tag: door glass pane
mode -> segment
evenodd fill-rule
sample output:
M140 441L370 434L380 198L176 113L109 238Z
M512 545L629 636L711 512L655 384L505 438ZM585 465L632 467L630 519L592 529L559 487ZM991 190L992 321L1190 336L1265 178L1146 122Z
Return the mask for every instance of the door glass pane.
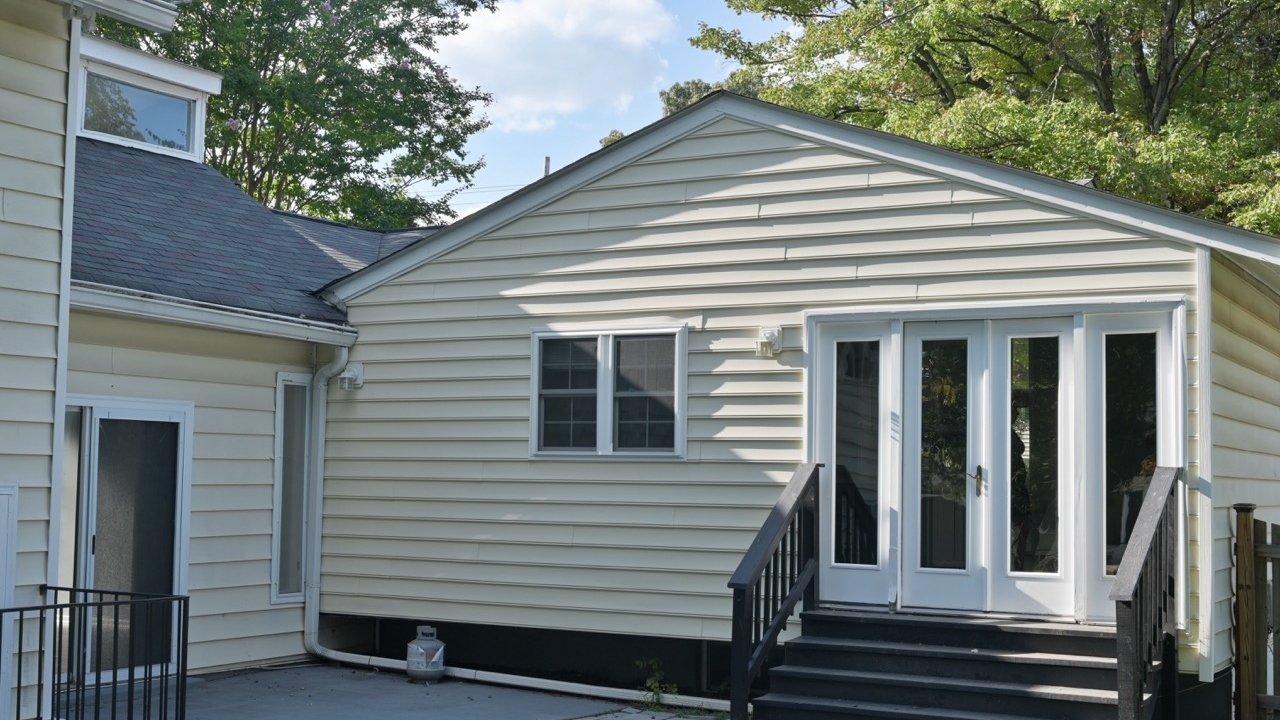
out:
M1156 333L1108 334L1105 344L1105 423L1104 450L1106 493L1106 564L1108 575L1116 572L1137 518L1144 495L1156 468L1157 434Z
M924 568L960 569L966 568L967 547L968 389L968 341L964 339L949 340L926 340L922 342L921 361L920 503L921 509L920 566Z
M171 594L174 586L173 577L177 478L178 424L169 422L103 419L100 424L99 437L93 588L107 592ZM104 670L161 661L169 658L169 616L157 610L153 616L133 618L127 606L101 610L92 656L94 670Z
M1055 337L1011 338L1010 423L1010 518L1010 570L1020 572L1056 573L1058 569L1059 425L1059 338Z
M879 441L880 346L879 341L837 342L836 351L835 414L835 506L834 559L836 563L870 565L877 564L877 544Z

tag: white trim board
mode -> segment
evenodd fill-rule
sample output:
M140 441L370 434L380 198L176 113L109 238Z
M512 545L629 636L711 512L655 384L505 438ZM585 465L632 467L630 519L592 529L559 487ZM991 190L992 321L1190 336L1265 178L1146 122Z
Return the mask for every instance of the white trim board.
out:
M18 486L14 484L0 484L0 609L13 607L16 578L17 550ZM7 661L12 657L14 633L11 628L4 628L0 633L0 708L7 713L12 703L12 663ZM14 618L5 618L3 622L12 622Z
M161 296L147 295L108 286L91 286L84 283L75 283L71 289L71 308L128 317L148 319L257 335L262 335L346 347L354 346L358 334L354 329L335 323L287 318L271 314Z
M432 235L429 239L335 282L323 289L324 297L339 306L376 287L558 199L591 182L725 117L898 165L1150 235L1198 247L1208 247L1240 254L1272 265L1280 265L1280 238L1275 238L1131 200L1069 182L977 158L903 137L829 120L720 91L671 116L654 123L619 142L587 156L561 170Z

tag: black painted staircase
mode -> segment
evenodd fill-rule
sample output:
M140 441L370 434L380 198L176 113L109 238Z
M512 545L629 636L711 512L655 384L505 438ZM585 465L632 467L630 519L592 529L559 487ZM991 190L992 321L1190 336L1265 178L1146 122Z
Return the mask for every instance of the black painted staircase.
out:
M770 693L754 699L754 720L860 720L866 718L906 720L1114 720L1117 716L1116 667L1116 633L1112 627L1010 620L823 610L802 613L802 636L785 644L785 664L769 670Z

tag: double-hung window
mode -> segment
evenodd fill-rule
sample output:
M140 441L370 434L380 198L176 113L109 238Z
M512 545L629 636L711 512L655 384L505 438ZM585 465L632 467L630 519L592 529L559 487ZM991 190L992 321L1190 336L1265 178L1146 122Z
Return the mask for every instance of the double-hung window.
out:
M588 333L541 332L534 335L534 435L531 446L535 454L648 455L684 456L684 359L686 334L683 327Z

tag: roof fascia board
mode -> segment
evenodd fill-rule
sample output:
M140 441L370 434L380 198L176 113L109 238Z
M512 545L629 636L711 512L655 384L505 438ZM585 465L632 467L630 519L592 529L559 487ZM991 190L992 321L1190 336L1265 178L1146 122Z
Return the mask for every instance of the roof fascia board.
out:
M839 147L884 161L901 164L949 179L983 187L1136 230L1142 233L1244 255L1273 265L1280 264L1280 240L1088 188L1054 178L949 151L906 138L801 114L787 109L747 100L742 108L729 113L733 117L831 146ZM855 132L831 133L848 128Z
M725 115L717 107L708 105L649 127L620 142L599 157L587 156L548 178L504 198L489 209L482 210L440 230L426 239L364 269L337 281L324 290L322 297L337 307L345 308L348 301L476 238L492 232L629 163L711 123Z
M310 342L334 346L349 347L354 345L358 336L355 330L333 323L284 319L278 316L171 298L140 295L134 292L105 286L93 287L77 284L71 288L71 308L128 317L162 321L191 326Z
M86 60L96 62L155 79L170 85L177 85L204 93L216 95L221 91L222 76L216 73L148 53L94 36L83 36L81 48L81 57Z
M129 23L144 29L157 32L169 32L173 27L176 20L177 10L177 3L161 0L61 0L62 4L74 11L100 13Z

